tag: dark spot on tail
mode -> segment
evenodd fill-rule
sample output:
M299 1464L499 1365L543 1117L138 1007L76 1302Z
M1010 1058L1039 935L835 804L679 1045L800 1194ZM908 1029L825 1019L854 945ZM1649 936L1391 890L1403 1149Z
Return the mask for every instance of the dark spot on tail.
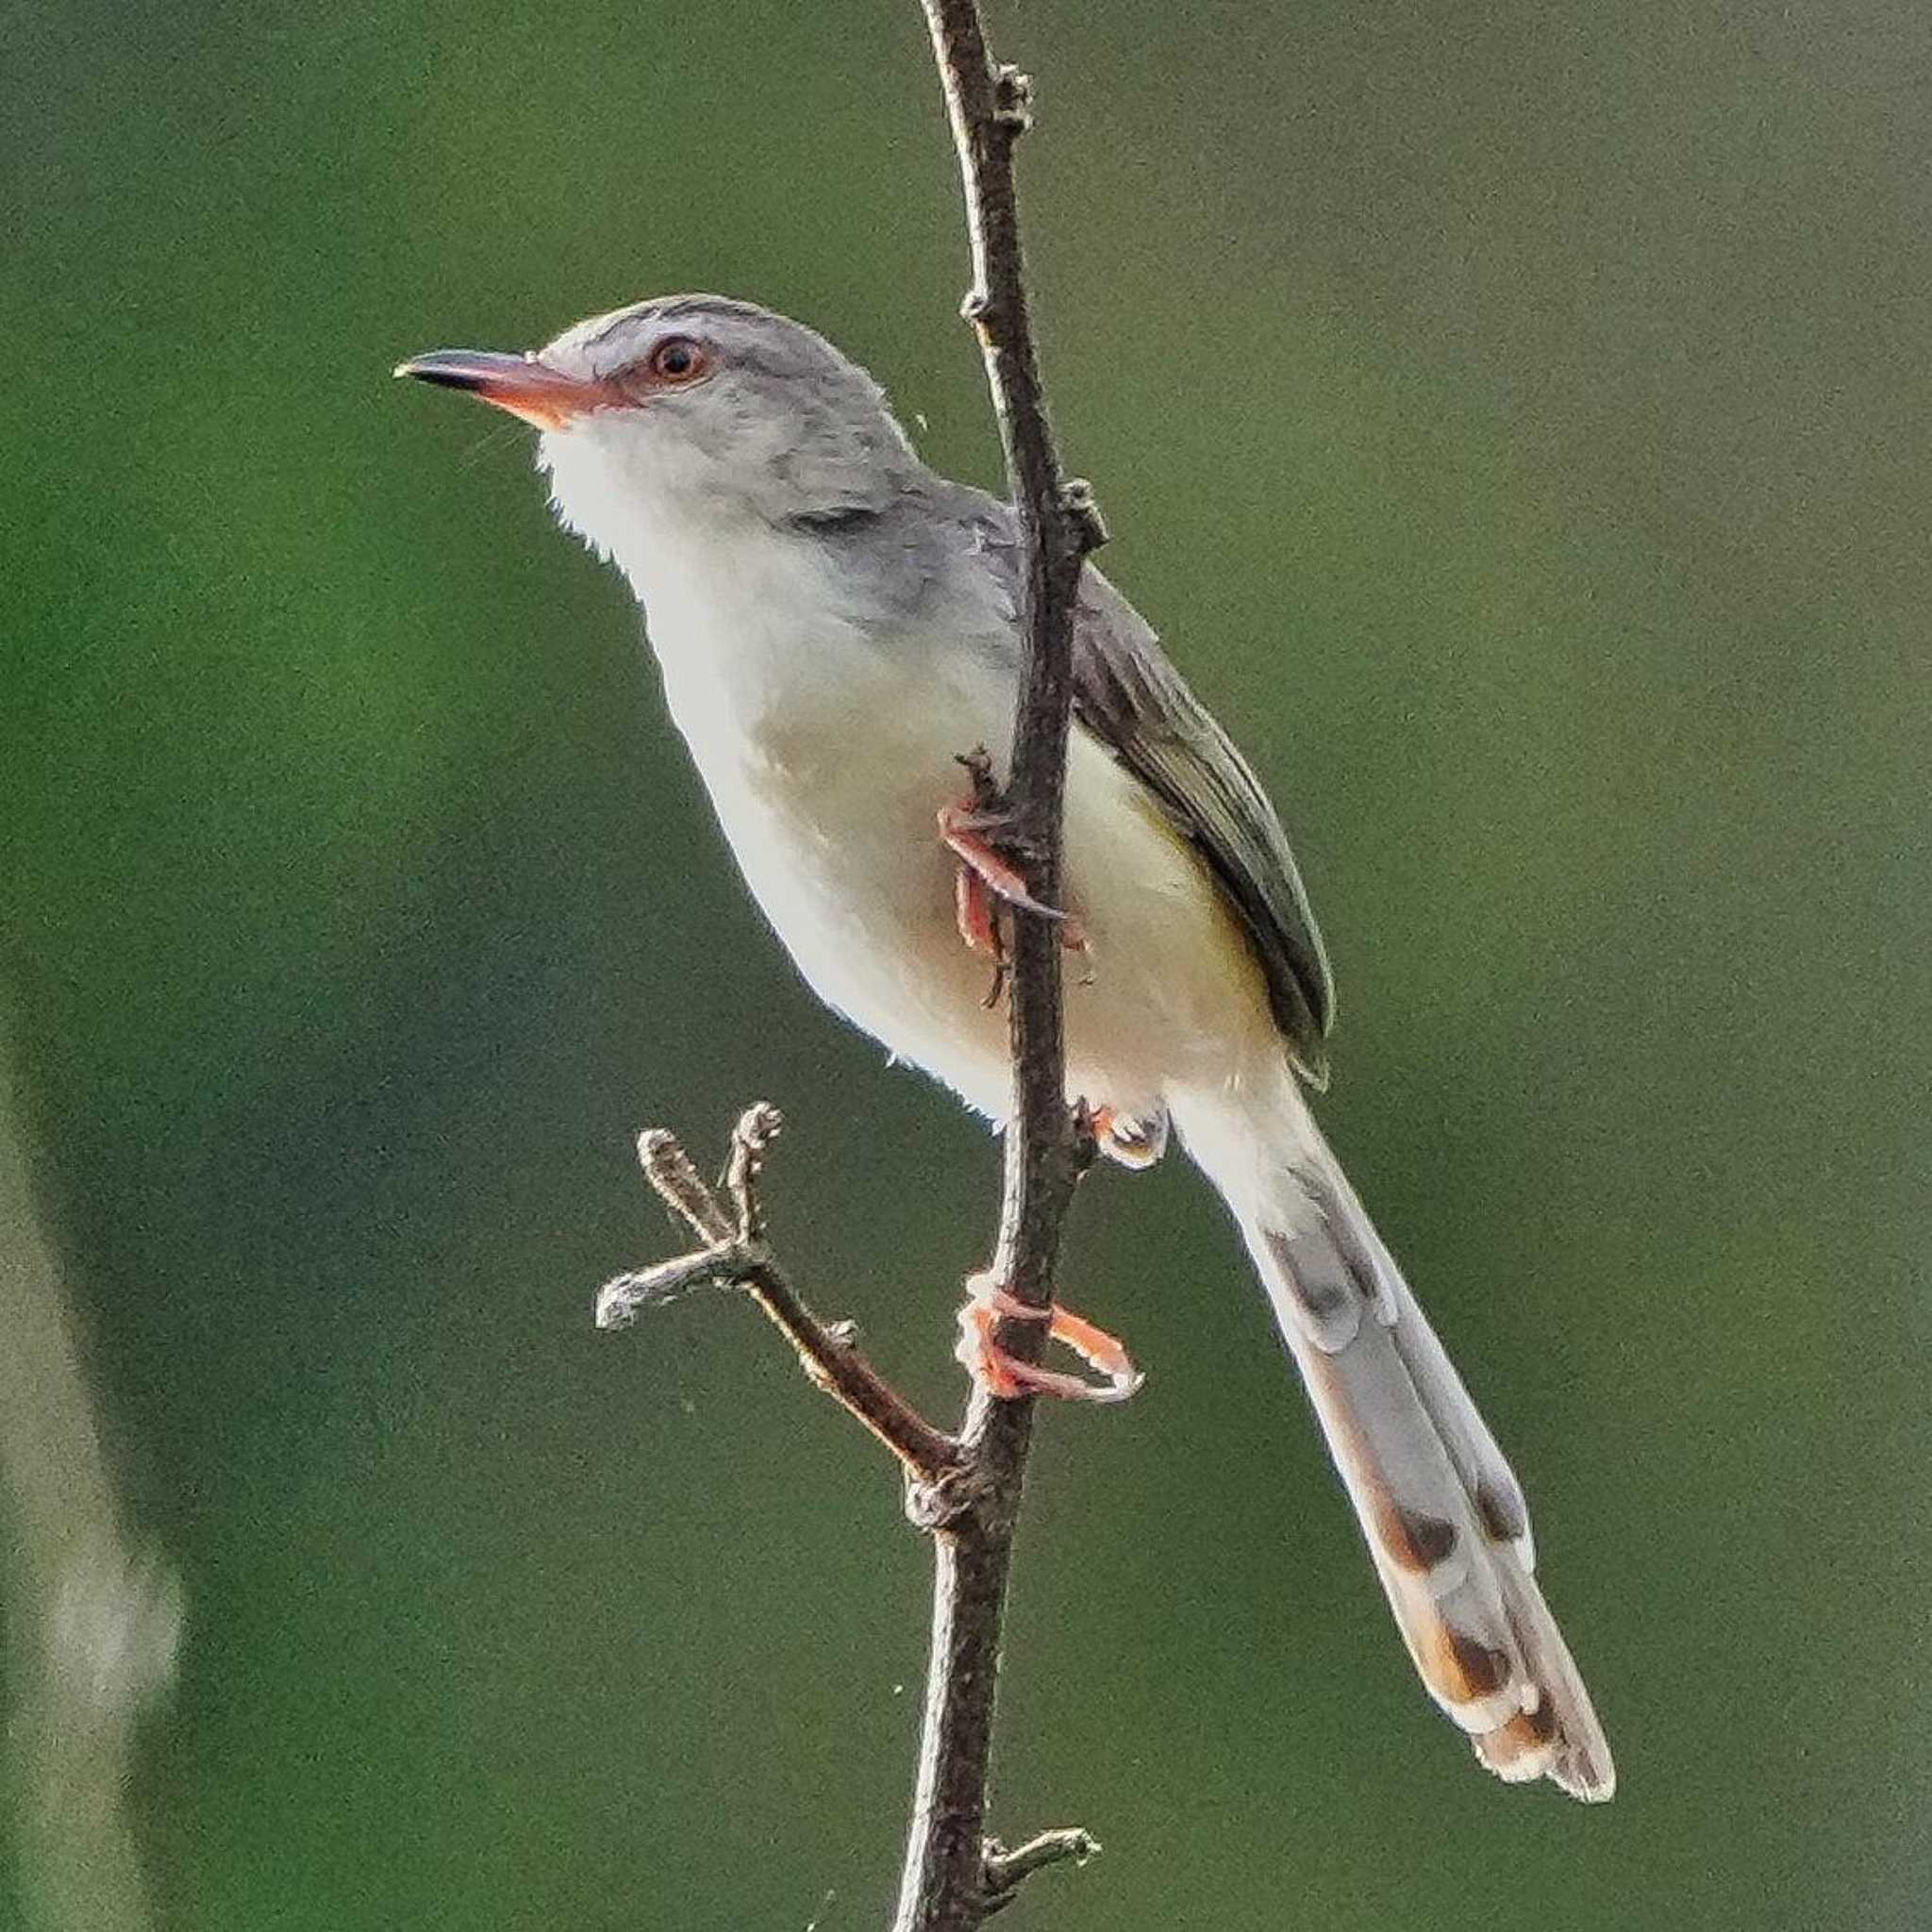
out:
M1523 1749L1540 1748L1551 1742L1557 1735L1558 1724L1554 1700L1545 1692L1541 1697L1536 1710L1524 1712L1509 1722L1498 1735Z
M1486 1534L1498 1542L1515 1542L1525 1535L1528 1527L1526 1510L1522 1494L1512 1487L1505 1489L1487 1477L1477 1483L1474 1502Z
M1407 1509L1391 1503L1380 1513L1379 1528L1390 1556L1400 1567L1412 1574L1422 1574L1434 1570L1455 1553L1458 1534L1453 1523L1420 1511Z
M1465 1695L1472 1701L1491 1695L1509 1681L1513 1666L1509 1654L1450 1628L1446 1632L1446 1646L1467 1687Z
M1283 1282L1304 1318L1304 1325L1318 1347L1328 1353L1338 1352L1354 1339L1361 1317L1362 1291L1347 1269L1346 1260L1324 1229L1289 1236L1268 1231L1263 1239L1278 1265Z
M1479 1759L1507 1778L1515 1780L1547 1772L1567 1788L1585 1794L1587 1788L1600 1781L1591 1774L1581 1779L1564 1775L1560 1764L1553 1766L1548 1757L1559 1729L1554 1702L1544 1691L1535 1710L1521 1712L1503 1725L1473 1740Z

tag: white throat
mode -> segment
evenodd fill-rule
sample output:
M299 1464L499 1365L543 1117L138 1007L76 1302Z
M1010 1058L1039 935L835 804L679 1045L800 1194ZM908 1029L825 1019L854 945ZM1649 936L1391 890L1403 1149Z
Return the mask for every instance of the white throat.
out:
M717 761L751 756L829 689L846 688L877 646L853 624L846 592L826 548L777 526L746 499L721 492L705 470L595 434L578 431L543 437L539 459L551 473L553 505L561 522L623 571L642 608L674 718L709 777Z

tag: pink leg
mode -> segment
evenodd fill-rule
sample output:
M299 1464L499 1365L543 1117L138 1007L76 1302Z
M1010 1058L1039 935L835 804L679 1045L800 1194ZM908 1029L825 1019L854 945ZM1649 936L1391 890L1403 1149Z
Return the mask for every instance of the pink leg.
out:
M990 955L997 961L1003 957L1003 947L995 922L992 898L983 879L969 866L962 862L958 871L956 880L956 915L959 933L969 949Z
M969 1298L959 1315L960 1341L955 1353L976 1383L1003 1400L1035 1393L1092 1402L1121 1402L1135 1393L1142 1379L1121 1342L1079 1315L1059 1307L1038 1308L1019 1302L987 1274L969 1278ZM1018 1360L996 1343L995 1330L1002 1318L1047 1322L1049 1337L1073 1350L1105 1377L1100 1383Z
M942 842L960 859L963 873L975 882L973 888L983 900L986 893L1061 924L1064 944L1083 949L1087 942L1077 924L1062 911L1045 905L1030 895L1020 874L1001 858L979 831L977 814L968 806L945 806L936 814ZM968 944L980 950L981 914L976 905L969 918L965 888L962 884L959 900L959 925ZM991 907L984 908L984 930L991 931Z

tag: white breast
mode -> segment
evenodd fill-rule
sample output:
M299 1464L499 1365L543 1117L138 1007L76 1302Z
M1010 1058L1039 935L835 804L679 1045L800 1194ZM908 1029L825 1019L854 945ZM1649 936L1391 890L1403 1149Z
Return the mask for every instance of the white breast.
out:
M642 599L671 711L691 749L751 891L815 991L897 1054L937 1074L986 1113L1005 1112L1009 1082L1006 1015L985 1008L992 963L962 943L956 918L957 861L941 842L935 815L969 791L958 758L981 745L1004 762L1014 696L1010 655L987 641L1008 619L991 578L964 555L955 582L933 585L903 623L881 627L874 612L854 612L827 545L709 515L685 522L667 514L620 530L608 544ZM1070 956L1067 996L1070 1092L1131 1112L1152 1112L1175 1084L1230 1081L1250 1045L1278 1059L1257 969L1199 861L1106 748L1078 729L1069 756L1066 899L1091 941L1088 955Z

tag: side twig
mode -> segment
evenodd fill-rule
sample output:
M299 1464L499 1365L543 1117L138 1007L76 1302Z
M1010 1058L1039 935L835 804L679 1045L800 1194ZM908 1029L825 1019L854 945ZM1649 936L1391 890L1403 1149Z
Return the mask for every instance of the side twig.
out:
M742 1113L733 1133L724 1186L731 1209L727 1212L671 1133L653 1129L639 1136L639 1163L655 1190L706 1244L702 1248L642 1271L620 1275L604 1285L595 1301L595 1324L605 1330L625 1326L645 1307L658 1306L709 1283L742 1287L791 1344L809 1379L836 1400L893 1453L912 1482L943 1492L961 1467L960 1447L924 1419L877 1374L854 1343L849 1329L822 1322L792 1288L768 1244L758 1186L763 1160L783 1122L776 1108L760 1102Z
M1091 1834L1080 1828L1062 1828L1042 1833L1010 1852L996 1839L987 1840L985 1850L986 1916L990 1916L1010 1903L1023 1880L1035 1872L1064 1861L1082 1865L1104 1849Z

